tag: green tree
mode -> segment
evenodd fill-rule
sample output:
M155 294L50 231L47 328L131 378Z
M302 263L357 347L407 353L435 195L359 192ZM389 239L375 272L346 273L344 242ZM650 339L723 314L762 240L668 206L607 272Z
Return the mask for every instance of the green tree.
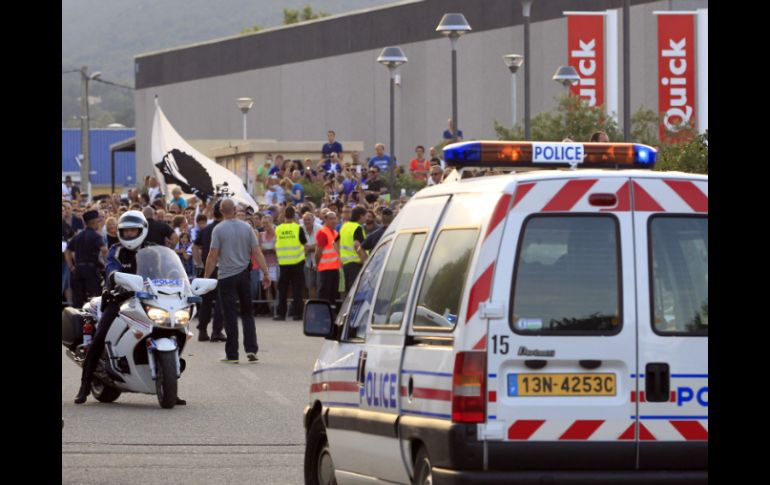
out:
M245 28L240 31L240 34L247 34L257 32L258 32L262 29L257 25L256 24L251 27L249 27Z
M300 10L294 10L285 8L283 9L284 21L283 20L284 25L288 25L329 16L331 14L324 12L314 12L310 5L306 5Z

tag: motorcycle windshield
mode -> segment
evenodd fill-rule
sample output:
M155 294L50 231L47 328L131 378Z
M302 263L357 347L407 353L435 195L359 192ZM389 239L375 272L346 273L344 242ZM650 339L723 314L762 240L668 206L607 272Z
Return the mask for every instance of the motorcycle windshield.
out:
M168 290L179 291L190 285L185 270L178 255L168 247L155 245L142 248L136 253L137 272L145 281L149 280L155 288Z

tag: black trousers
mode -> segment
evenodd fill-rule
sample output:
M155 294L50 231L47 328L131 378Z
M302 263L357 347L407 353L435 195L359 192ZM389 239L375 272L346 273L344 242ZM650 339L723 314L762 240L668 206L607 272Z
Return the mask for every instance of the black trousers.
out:
M339 272L338 268L333 270L326 270L318 272L320 283L318 298L327 300L333 308L334 307L338 298L339 290Z
M279 302L277 310L277 317L286 317L287 308L288 290L291 285L293 302L292 308L294 317L301 318L304 310L303 302L304 280L304 268L305 264L303 260L302 262L290 265L281 265L278 284L278 292Z
M206 332L209 323L212 319L212 311L213 317L212 334L220 334L224 327L224 320L222 306L217 300L218 291L214 290L202 295L202 301L200 307L198 329L201 333ZM217 270L215 270L210 278L217 279Z
M82 386L90 386L95 369L104 350L106 337L111 325L118 314L120 307L120 303L108 303L105 308L97 325L95 333L84 363L81 380Z
M343 269L345 280L345 293L347 294L350 290L356 278L362 267L362 263L352 262L343 265Z
M80 309L89 298L101 295L100 278L96 265L84 264L78 264L71 278L72 298L73 307Z

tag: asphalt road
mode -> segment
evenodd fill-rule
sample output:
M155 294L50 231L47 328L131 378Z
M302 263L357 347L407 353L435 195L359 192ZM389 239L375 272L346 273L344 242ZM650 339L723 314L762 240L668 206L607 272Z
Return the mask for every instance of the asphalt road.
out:
M312 366L323 340L302 335L302 322L274 322L268 319L257 319L257 333L260 347L257 364L246 364L241 340L239 352L242 363L234 365L217 362L224 354L224 343L197 342L197 334L184 350L187 367L179 382L179 395L189 403L169 410L161 409L154 395L122 394L115 403L101 404L90 395L86 405L74 405L73 400L79 386L80 369L67 358L62 347L62 483L67 484L265 484L303 484L304 429L302 423L303 408L307 403Z

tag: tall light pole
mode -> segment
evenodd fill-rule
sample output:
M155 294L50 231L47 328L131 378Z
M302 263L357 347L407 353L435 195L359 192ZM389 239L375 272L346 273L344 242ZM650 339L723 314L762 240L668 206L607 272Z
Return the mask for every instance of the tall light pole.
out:
M87 74L87 66L82 66L79 71L81 76L81 152L82 156L81 163L81 193L88 193L89 199L94 196L91 192L90 175L89 139L90 131L89 103L88 98L88 84L90 80L98 79L101 75L100 71L95 72L90 75Z
M247 114L253 105L253 101L252 98L246 97L242 97L236 99L238 106L243 114L243 140L247 140Z
M377 62L387 67L390 72L390 139L391 161L389 165L389 192L394 195L395 180L394 167L396 162L395 129L394 121L395 117L395 109L394 101L396 69L401 65L406 63L408 60L401 48L397 46L390 46L383 49L377 59Z
M577 84L581 80L575 68L571 66L560 66L556 71L552 78L555 81L563 85L565 89L565 95L569 97L569 88L573 85Z
M528 63L524 68L525 111L525 118L524 122L525 132L525 140L531 140L530 116L530 71L529 64L532 62L528 61ZM524 59L531 59L530 54L530 11L533 0L521 0L523 12L524 26Z
M453 142L457 142L457 134L459 130L459 125L457 111L457 83L456 60L456 40L463 34L471 30L471 28L463 14L459 13L447 13L442 18L436 30L444 35L449 37L451 44L452 51L451 55L452 69L452 105L453 135Z
M516 73L524 61L523 56L514 54L503 55L504 64L508 67L512 75L512 127L516 126Z
M624 111L623 118L624 141L629 143L630 139L631 122L630 91L630 0L624 0L623 9L623 64L624 80L623 107Z

